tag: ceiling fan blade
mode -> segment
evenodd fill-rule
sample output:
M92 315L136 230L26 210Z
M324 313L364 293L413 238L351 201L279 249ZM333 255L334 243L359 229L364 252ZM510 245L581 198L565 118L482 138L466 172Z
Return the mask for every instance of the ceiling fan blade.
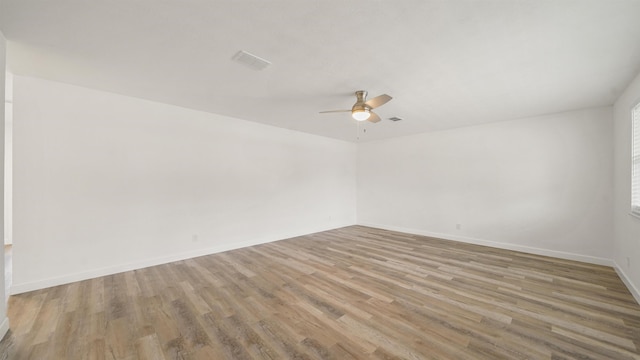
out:
M386 103L392 99L392 97L386 94L383 94L368 100L368 101L365 102L366 105L373 109L385 104Z
M353 110L333 110L329 111L324 111L318 112L322 114L323 113L331 113L346 112L350 112Z
M381 119L378 115L373 112L370 112L370 117L366 120L373 123L376 123L381 121Z

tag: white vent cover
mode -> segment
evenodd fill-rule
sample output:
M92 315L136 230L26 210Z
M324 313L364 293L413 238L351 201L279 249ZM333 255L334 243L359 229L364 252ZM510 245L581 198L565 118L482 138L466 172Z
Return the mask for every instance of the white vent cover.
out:
M271 64L271 62L245 51L240 50L231 59L235 61L251 68L255 70L262 70Z
M404 119L397 117L392 117L388 119L392 121L396 122L394 121L400 121Z

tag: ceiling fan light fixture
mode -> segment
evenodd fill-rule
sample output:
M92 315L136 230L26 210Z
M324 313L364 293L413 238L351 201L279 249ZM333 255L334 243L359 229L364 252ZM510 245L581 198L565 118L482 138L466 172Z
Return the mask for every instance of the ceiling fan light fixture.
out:
M352 116L355 120L360 121L366 121L370 116L370 110L365 106L359 106L357 105L353 107L352 112Z

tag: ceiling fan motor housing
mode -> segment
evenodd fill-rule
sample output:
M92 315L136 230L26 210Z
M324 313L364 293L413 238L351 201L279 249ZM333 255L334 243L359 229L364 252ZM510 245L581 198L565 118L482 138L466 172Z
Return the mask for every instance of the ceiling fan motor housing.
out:
M357 98L356 104L364 104L366 100L367 95L367 91L361 90L357 91L356 90L355 94Z

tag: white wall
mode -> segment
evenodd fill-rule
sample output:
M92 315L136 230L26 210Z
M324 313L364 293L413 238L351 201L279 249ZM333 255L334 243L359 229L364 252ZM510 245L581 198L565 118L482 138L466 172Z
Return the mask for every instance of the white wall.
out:
M12 293L20 292L188 257L355 224L355 144L85 88L14 75L14 274Z
M0 145L0 162L2 162L0 168L2 172L0 178L0 183L4 189L4 128L5 84L6 62L6 41L1 31L0 34L0 115L0 141L3 141ZM6 316L5 287L4 264L4 249L0 255L0 267L3 273L0 277L0 339L6 334L9 329L9 322ZM3 213L0 217L0 232L3 233L4 223L4 217ZM1 192L0 197L4 204L4 192ZM2 210L4 214L4 206Z
M614 105L614 117L615 121L614 130L614 186L615 190L614 207L614 253L613 258L617 266L617 270L640 304L640 219L630 216L631 197L631 108L640 101L640 73Z
M358 192L357 209L358 223L396 230L604 264L611 264L612 253L612 109L606 107L489 124L364 143L358 147Z

